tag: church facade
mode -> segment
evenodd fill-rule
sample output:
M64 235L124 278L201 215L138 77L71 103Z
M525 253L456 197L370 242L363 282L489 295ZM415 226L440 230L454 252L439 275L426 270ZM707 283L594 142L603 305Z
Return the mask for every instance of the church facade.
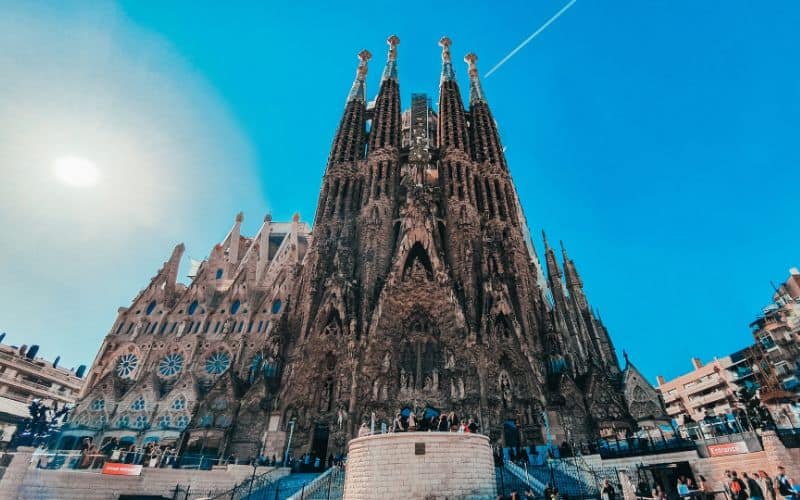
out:
M437 112L425 95L413 94L410 109L402 110L397 57L399 39L392 35L377 97L369 103L365 84L370 52L363 51L326 166L312 232L296 215L291 223L274 223L268 217L254 238L240 235L241 215L226 237L192 273L188 287L177 282L182 244L128 308L123 308L100 349L66 435L177 443L183 452L244 457L310 453L323 457L343 450L364 421L378 428L391 423L397 413L431 414L454 411L461 418L473 418L493 441L505 446L588 440L627 433L641 424L665 419L657 393L629 363L622 370L607 329L591 308L575 265L561 245L560 258L545 238L544 266L533 248L494 119L479 80L475 54L467 54L468 107L464 105L446 36L440 41L442 62Z

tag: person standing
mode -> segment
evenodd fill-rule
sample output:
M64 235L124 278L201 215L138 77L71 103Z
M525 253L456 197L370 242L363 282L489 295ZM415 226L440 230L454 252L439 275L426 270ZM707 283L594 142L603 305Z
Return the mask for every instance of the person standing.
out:
M602 500L615 500L615 491L609 480L605 479L603 483L603 487L601 493Z
M796 497L792 481L786 476L785 472L785 468L782 466L778 466L778 474L775 480L777 484L779 494L788 500L794 500Z
M732 500L747 500L748 496L745 483L740 479L735 471L730 471L730 482L729 487L731 492L731 496Z

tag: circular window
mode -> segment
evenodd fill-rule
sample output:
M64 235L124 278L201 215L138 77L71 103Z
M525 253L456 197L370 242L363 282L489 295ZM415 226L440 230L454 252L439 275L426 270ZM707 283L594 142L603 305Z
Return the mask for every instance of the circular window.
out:
M184 357L179 353L169 353L159 362L159 374L165 377L170 377L176 375L183 369L184 363Z
M122 355L118 358L117 363L116 371L117 375L123 378L130 378L133 373L136 369L138 365L138 360L137 356L131 353Z
M230 365L230 355L225 351L218 351L211 354L205 361L205 368L206 372L212 375L218 375L224 373Z
M282 304L280 299L275 299L272 304L271 313L276 314L280 312Z

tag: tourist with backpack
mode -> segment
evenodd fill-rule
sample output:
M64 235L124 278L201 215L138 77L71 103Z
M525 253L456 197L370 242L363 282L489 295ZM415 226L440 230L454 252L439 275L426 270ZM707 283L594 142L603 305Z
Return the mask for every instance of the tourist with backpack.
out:
M730 471L730 478L731 478L729 486L731 493L732 500L748 500L748 495L745 484L742 480L738 478L736 471Z
M778 468L778 476L774 479L778 489L778 493L786 499L789 500L794 500L796 496L793 485L790 479L786 476L784 467L780 466Z

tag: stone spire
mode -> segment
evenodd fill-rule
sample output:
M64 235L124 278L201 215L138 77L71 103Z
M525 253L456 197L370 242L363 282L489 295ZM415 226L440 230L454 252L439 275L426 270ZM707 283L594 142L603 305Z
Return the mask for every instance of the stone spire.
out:
M395 35L391 35L387 40L387 44L389 45L388 59L382 75L382 82L390 79L398 82L397 61L397 46L400 42L400 38Z
M375 100L375 105L373 111L373 117L369 140L369 153L388 147L400 148L401 128L401 114L396 60L397 56L396 46L401 42L395 34L386 39L389 46L388 60L384 70L378 95Z
M366 102L366 82L365 80L368 69L367 61L372 57L370 52L365 49L358 54L359 62L355 79L348 95L347 102L355 101Z
M450 150L461 150L468 154L470 150L468 139L469 135L467 125L467 120L459 88L456 81L451 59L450 48L452 41L446 36L441 38L439 44L442 48L442 72L440 82L438 135L438 144L441 151L445 154ZM452 186L453 193L457 190L458 186ZM447 179L448 182L456 182L451 179Z
M468 66L468 72L470 79L470 105L479 102L486 102L486 101L480 82L476 62L478 59L477 55L473 53L468 53L464 59Z
M452 63L450 49L452 42L447 36L444 36L440 39L439 44L442 48L442 70L440 82L451 81L455 81L455 75Z
M328 167L336 163L353 162L363 157L366 129L366 86L365 79L367 72L367 61L371 58L371 54L366 50L362 50L358 55L359 63L355 79L348 96L345 107L331 150L328 161Z
M571 297L574 298L579 308L583 311L588 310L588 303L583 290L583 284L580 278L573 260L569 259L564 243L560 241L562 253L563 265L565 276L566 285Z

